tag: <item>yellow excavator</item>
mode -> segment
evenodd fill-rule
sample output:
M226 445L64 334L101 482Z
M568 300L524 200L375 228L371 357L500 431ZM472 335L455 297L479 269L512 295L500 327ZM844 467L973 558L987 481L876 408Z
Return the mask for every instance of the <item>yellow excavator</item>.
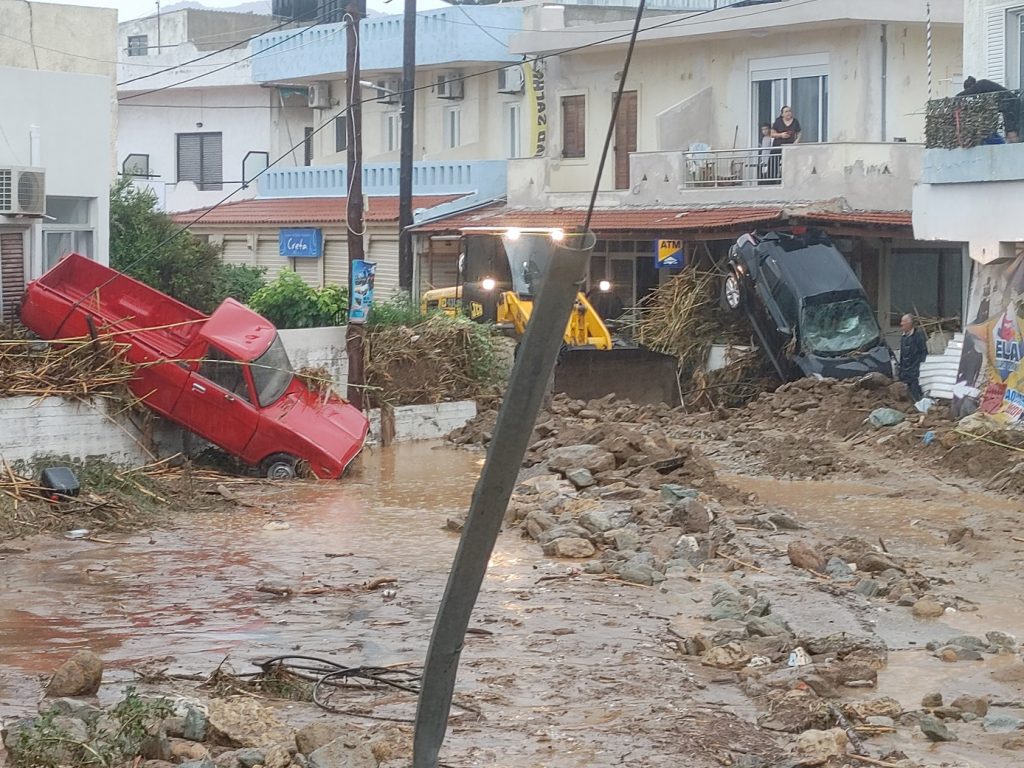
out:
M440 311L453 316L461 313L475 322L492 323L515 338L521 339L532 312L534 296L541 273L536 256L539 249L553 249L561 239L561 229L523 230L511 228L498 230L464 230L461 238L457 285L429 290L420 295L422 312ZM582 399L590 399L613 393L636 402L675 402L678 398L674 360L613 336L613 318L622 312L621 304L609 311L613 296L610 285L602 280L593 303L584 293L579 293L564 334L564 346L555 375L555 390Z
M531 269L530 250L538 246L534 239L539 235L546 235L553 243L558 241L560 230L538 233L513 230L511 238L506 229L499 232L465 234L461 241L462 249L459 261L460 285L432 290L422 293L421 308L424 313L440 310L449 315L463 314L476 322L491 322L518 338L523 334L532 312L535 281L539 276L539 267ZM579 293L564 336L564 344L570 348L611 350L613 345L612 335L602 318L584 295ZM551 243L542 243L541 247L547 247Z

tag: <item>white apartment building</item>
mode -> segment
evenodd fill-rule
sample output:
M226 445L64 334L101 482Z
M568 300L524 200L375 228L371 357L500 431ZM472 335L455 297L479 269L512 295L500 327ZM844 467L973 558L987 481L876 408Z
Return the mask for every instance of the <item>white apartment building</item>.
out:
M6 319L14 316L26 281L38 276L67 252L76 251L106 263L109 256L109 187L114 175L114 133L117 116L114 85L116 66L116 11L15 0L0 0L0 94L4 100L0 113L0 314Z

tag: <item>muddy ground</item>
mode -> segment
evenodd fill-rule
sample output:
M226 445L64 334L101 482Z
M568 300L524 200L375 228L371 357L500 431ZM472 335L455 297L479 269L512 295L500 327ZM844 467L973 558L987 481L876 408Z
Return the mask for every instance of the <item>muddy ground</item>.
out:
M894 392L867 387L857 391L790 390L734 412L693 415L621 407L614 403L560 403L544 418L491 566L462 658L457 702L442 760L450 766L695 766L783 766L810 759L803 730L828 731L841 711L864 740L823 765L1010 767L1024 762L1024 662L1007 634L1024 640L1021 508L1010 449L955 442L953 427L936 412L920 423ZM343 484L309 483L248 489L247 503L226 511L175 516L153 532L107 535L111 544L40 536L9 543L0 560L0 714L6 720L35 711L45 678L73 649L92 648L108 665L98 701L114 702L126 684L201 700L239 690L201 685L217 667L251 673L253 661L288 652L327 657L345 664L421 664L458 535L449 530L468 503L490 427L486 415L470 429L467 447L410 445L367 453L357 476ZM347 715L327 715L308 703L263 701L295 726L314 720L363 726L390 719L406 730L416 702L407 693L354 694L342 703ZM608 444L616 458L577 488L549 466L554 450L617 437L642 434L650 445ZM584 543L572 559L547 555L539 542L542 511ZM909 415L904 425L876 430L862 424L875 405L900 405ZM957 741L930 742L919 721L935 717ZM619 527L591 530L597 508L612 515L626 501ZM788 659L800 647L812 663L790 669ZM941 692L945 708L922 707L923 696ZM697 506L708 513L706 526L692 516ZM376 590L374 581L392 577L398 583ZM662 451L685 460L658 464Z

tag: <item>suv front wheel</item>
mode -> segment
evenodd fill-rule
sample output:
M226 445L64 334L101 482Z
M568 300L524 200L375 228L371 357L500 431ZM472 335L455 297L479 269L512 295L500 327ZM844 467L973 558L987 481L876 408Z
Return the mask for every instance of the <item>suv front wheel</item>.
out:
M743 301L743 295L739 275L733 270L730 271L723 281L722 296L722 302L725 307L731 310L738 310L742 307Z

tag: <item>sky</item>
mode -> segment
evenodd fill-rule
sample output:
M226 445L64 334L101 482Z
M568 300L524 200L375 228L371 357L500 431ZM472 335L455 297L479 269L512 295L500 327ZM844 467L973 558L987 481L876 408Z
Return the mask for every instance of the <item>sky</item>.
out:
M113 7L118 9L120 22L156 13L156 5L155 0L44 0L51 3L100 7ZM403 0L367 0L368 7L379 12L394 14L402 13L404 5ZM201 0L204 6L211 8L227 8L239 5L246 0ZM423 10L441 7L447 4L440 0L418 0L418 9ZM166 7L174 4L178 0L162 0L162 5Z

